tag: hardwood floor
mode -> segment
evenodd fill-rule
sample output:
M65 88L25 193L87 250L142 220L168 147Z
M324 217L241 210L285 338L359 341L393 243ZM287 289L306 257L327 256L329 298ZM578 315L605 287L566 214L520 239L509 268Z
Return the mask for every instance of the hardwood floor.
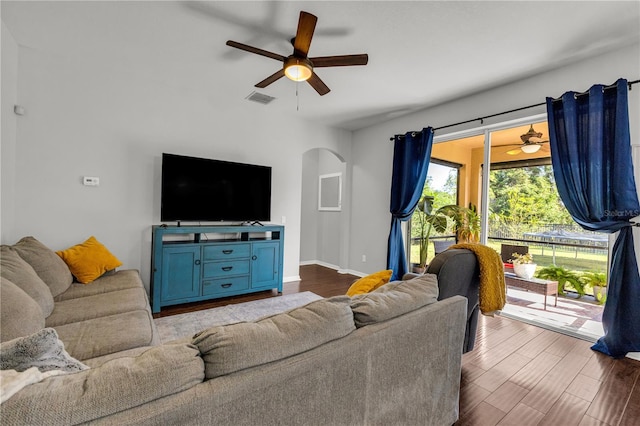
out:
M640 362L628 359L615 360L590 349L592 343L499 316L493 318L481 316L474 350L464 355L461 380L460 419L455 425L491 426L495 425L606 426L623 426L640 425ZM325 297L343 294L357 277L338 273L330 269L314 265L300 267L301 282L284 283L283 294L310 291ZM274 292L264 292L200 303L164 308L157 317L277 296Z
M479 323L476 345L473 351L464 355L461 385L460 418L456 425L549 425L558 426L581 425L640 425L640 362L628 359L615 360L590 349L592 343L502 317L491 318L482 316Z

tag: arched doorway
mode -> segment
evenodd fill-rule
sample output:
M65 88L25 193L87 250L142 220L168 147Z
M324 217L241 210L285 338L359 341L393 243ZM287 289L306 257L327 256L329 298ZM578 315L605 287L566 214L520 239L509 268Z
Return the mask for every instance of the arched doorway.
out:
M346 171L346 161L340 156L331 150L323 148L317 148L304 152L302 162L301 228L300 259L300 265L317 264L341 271L348 266L348 201L348 189ZM326 181L340 182L340 194L342 198L342 202L338 208L322 209L320 205L320 178L328 176L332 178Z

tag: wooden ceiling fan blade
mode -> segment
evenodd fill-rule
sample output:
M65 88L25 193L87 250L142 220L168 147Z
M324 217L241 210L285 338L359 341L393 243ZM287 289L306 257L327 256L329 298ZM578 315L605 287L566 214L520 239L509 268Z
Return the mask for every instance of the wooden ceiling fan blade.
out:
M330 92L330 90L323 81L319 78L315 72L311 74L311 76L307 81L318 93L318 94L322 96Z
M285 56L281 55L261 49L241 43L230 40L226 41L226 45L242 50L252 53L267 57L284 62L286 58Z
M317 17L307 12L301 10L297 30L294 40L294 55L297 56L307 57L313 35L317 21Z
M366 65L368 62L368 54L356 54L354 55L343 55L309 58L313 64L314 67L328 67L347 66Z
M255 87L264 88L281 78L285 76L284 69L281 69L276 72L270 76L255 85Z

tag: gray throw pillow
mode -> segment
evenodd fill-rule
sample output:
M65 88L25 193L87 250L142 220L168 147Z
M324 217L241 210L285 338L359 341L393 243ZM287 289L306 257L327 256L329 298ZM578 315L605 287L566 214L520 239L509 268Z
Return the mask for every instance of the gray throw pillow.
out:
M43 281L49 286L52 296L55 297L67 290L73 281L73 277L66 263L53 251L32 236L28 236L23 238L14 245L12 247L26 262L30 264Z
M197 346L205 363L205 376L210 379L237 371L288 357L312 349L325 343L345 336L355 330L352 313L349 304L350 298L345 295L328 299L324 299L312 302L302 307L252 322L246 322L210 328L194 336L193 344Z
M395 281L385 284L374 291L366 294L356 295L351 298L351 305L356 326L360 327L388 320L415 310L423 306L436 302L439 294L437 276L433 274L425 274L407 281Z
M52 312L54 308L54 302L53 297L49 288L30 265L18 255L18 253L9 246L4 245L0 247L0 275L13 283L19 287L35 300L39 305L45 317L48 317Z
M45 319L42 310L35 300L13 283L4 277L0 277L0 342L8 341L37 332L45 327Z
M58 339L56 331L52 328L45 328L31 335L4 342L0 344L0 369L5 370L11 369L20 372L24 371L32 367L37 367L40 372L44 372L52 370L59 370L67 372L76 372L90 368L77 360L73 358L65 351L63 342Z

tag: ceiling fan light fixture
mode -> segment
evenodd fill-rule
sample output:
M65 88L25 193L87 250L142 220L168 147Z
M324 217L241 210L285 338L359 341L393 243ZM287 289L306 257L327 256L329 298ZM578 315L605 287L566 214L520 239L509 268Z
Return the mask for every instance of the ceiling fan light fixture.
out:
M529 154L534 153L540 150L541 146L542 145L536 144L526 144L521 147L521 148L522 151Z
M313 72L311 63L307 60L293 57L288 57L284 64L284 72L287 77L292 80L297 82L304 81L308 80L311 76Z

